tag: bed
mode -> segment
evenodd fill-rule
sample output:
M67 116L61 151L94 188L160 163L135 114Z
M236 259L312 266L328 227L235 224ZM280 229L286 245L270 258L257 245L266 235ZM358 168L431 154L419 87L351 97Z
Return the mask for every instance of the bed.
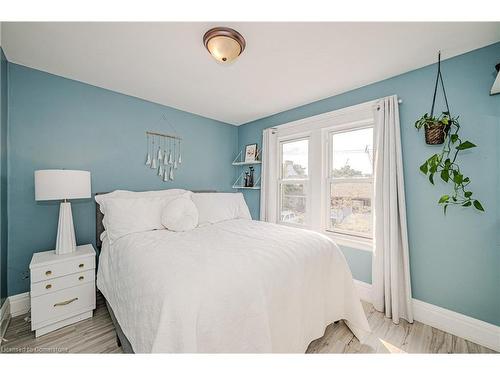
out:
M325 236L311 231L258 221L238 218L200 226L188 232L174 232L167 230L156 230L126 235L111 243L104 233L103 214L96 209L97 245L101 248L97 280L97 285L104 297L117 331L118 338L125 352L148 353L304 353L311 341L322 336L327 325L343 319L357 337L361 339L370 329L345 259L337 245Z

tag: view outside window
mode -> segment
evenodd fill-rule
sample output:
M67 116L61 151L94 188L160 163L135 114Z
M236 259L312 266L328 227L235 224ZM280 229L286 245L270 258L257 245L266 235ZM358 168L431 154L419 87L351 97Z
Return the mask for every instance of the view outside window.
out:
M330 179L330 191L329 230L335 232L370 238L372 238L372 207L373 185L373 128L361 129L331 134L331 142Z
M306 223L307 207L308 160L309 144L309 139L302 139L298 140L288 141L280 143L280 150L281 170L279 183L280 199L279 205L280 211L280 221L284 223L289 223L302 225Z

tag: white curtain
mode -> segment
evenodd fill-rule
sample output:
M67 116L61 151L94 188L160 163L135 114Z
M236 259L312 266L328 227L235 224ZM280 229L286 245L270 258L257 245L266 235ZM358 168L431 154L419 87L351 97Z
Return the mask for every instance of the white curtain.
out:
M275 222L276 213L275 202L276 186L276 166L275 168L277 151L276 148L276 129L268 128L263 131L263 135L261 153L261 158L262 162L261 169L261 184L260 207L260 221Z
M400 130L399 112L397 96L391 96L379 100L376 116L375 153L375 168L374 181L375 189L374 248L372 268L372 290L373 304L376 309L383 312L397 324L401 318L413 323L413 314L411 300L411 292L406 212Z

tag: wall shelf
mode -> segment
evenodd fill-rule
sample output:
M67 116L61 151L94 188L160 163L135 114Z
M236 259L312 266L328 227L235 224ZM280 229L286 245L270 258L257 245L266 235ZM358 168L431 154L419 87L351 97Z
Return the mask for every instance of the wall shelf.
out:
M263 162L260 160L260 151L258 148L256 158L258 160L252 161L246 161L244 160L244 156L245 154L243 150L241 150L233 161L232 164L234 166L250 165L255 164L260 164Z
M259 190L260 188L260 175L255 177L254 186L249 187L245 186L244 185L244 179L245 171L242 171L239 176L234 182L232 188L235 189L240 189Z
M258 190L260 190L260 181L261 177L254 171L255 175L254 176L255 179L254 184L255 185L250 187L244 186L244 182L245 170L242 170L238 177L234 182L232 188L235 189ZM240 167L256 165L262 164L262 160L248 161L244 161L243 157L244 153L242 149L232 163L233 166ZM257 159L259 159L260 153L258 148L257 151Z
M256 190L260 190L260 186L247 187L243 186L233 185L232 189L243 189Z
M259 160L256 161L248 162L241 161L235 162L232 163L233 166L239 166L252 165L259 164L263 163Z

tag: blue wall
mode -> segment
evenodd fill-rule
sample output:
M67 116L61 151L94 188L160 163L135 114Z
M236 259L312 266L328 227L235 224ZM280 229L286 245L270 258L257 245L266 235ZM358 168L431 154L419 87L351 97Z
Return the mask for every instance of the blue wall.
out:
M55 248L59 203L35 202L33 176L34 170L50 168L80 169L91 171L93 193L122 189L142 190L181 187L189 189L215 189L219 191L230 191L234 173L230 165L237 150L237 128L227 124L42 72L14 64L9 63L9 156L8 203L9 207L8 266L8 294L12 295L29 290L29 279L25 278L32 253ZM144 166L146 151L145 131L149 130L172 133L172 129L160 118L164 113L184 140L182 147L183 161L173 183L164 183L149 169ZM72 202L73 216L78 244L93 243L95 235L95 204L91 199Z
M7 61L1 47L0 50L0 308L7 296L7 148L8 100L8 90Z
M440 183L432 188L417 168L425 158L437 149L424 145L423 136L413 128L413 121L429 109L436 66L427 67L247 124L236 127L131 97L2 61L2 103L7 100L4 92L8 90L8 190L6 184L6 133L7 111L2 104L1 151L1 242L8 240L8 296L29 290L28 266L32 253L54 248L59 204L34 201L33 173L35 169L50 168L84 169L92 171L92 192L113 190L118 188L140 190L176 187L229 190L235 176L230 164L238 149L246 144L261 142L262 129L396 93L405 101L400 107L406 187L413 293L415 298L496 324L500 324L500 299L497 294L500 283L500 202L499 196L500 172L500 96L488 96L494 77L494 65L500 61L500 43L444 61L443 68L452 112L461 115L464 136L480 146L463 154L460 161L472 180L472 188L488 210L483 214L470 210L451 208L445 218L435 201L449 188ZM166 115L185 141L183 145L183 164L173 183L165 185L149 170L143 166L145 151L144 130L171 131L160 119L162 114ZM94 242L94 202L88 201L73 201L73 212L78 243ZM357 249L342 248L356 279L371 282L371 254ZM254 218L258 216L258 191L250 191L245 193ZM9 215L7 239L3 229L7 224L4 197L6 193Z
M471 188L486 208L486 214L460 208L451 208L445 218L437 204L437 199L451 188L439 182L433 187L418 170L419 165L431 154L436 152L437 148L424 145L423 133L418 133L413 126L414 121L430 109L436 70L436 65L429 66L339 95L309 104L246 124L239 127L239 147L256 142L261 143L262 129L390 95L396 94L405 101L400 107L405 183L410 249L410 261L413 292L414 298L489 322L500 325L500 198L500 151L500 95L490 96L489 92L496 74L494 67L500 60L500 42L489 46L445 61L442 65L444 78L452 113L460 115L463 136L477 144L478 148L461 154L460 161L464 172L470 176L472 181ZM371 282L371 255L361 250L343 248L355 277L361 280ZM253 191L245 192L253 217L258 217L259 207L259 194Z

